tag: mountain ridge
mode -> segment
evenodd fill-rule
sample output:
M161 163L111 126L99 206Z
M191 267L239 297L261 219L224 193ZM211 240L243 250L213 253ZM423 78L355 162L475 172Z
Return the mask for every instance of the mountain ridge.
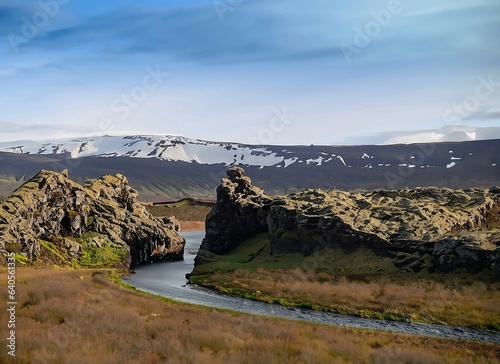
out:
M273 194L289 193L303 188L344 189L389 189L422 186L450 187L456 188L500 186L500 140L414 144L343 146L281 146L269 145L251 146L237 143L207 142L180 137L138 136L112 137L102 137L89 146L87 139L65 143L11 144L0 143L0 195L7 194L42 169L58 171L69 169L74 179L79 182L111 173L120 173L128 176L131 183L145 199L153 201L186 197L203 198L213 198L217 187L228 166L242 166L252 174L255 184Z

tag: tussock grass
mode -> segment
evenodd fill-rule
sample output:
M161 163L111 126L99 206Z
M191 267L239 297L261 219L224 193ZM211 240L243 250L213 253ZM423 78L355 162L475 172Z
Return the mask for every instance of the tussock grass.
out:
M379 256L367 249L361 248L349 253L340 248L322 250L306 257L301 254L270 255L270 243L265 234L248 240L225 255L218 255L208 252L202 252L209 262L197 266L191 275L191 282L213 288L219 291L257 300L367 317L415 321L500 330L500 283L483 274L474 275L464 272L449 274L432 273L425 271L417 273L395 267L393 258Z
M400 284L384 280L369 282L349 279L344 276L331 276L325 273L305 272L299 269L269 271L264 269L253 271L237 269L230 273L218 272L214 274L193 278L196 283L214 288L222 292L262 301L278 303L291 306L296 306L367 317L400 320L410 319L416 321L495 329L500 330L500 284L487 284L478 282L473 285L453 288L434 281L422 280Z
M0 350L0 362L95 363L99 362L114 363L162 362L185 363L301 363L387 362L495 363L500 354L500 348L495 345L418 337L398 334L341 328L229 313L171 302L165 299L135 292L116 285L109 279L117 277L105 271L49 269L19 268L17 272L18 281L17 296L19 304L16 317L17 351L15 361L8 357L6 350ZM0 273L2 288L6 285L7 272L4 268ZM7 312L3 309L0 313L1 322L5 322ZM0 335L6 335L6 327L2 326ZM6 291L0 293L3 299L7 299Z

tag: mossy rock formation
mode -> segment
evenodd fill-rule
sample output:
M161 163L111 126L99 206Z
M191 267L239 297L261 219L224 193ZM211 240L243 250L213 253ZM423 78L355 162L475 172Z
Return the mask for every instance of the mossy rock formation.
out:
M313 190L306 190L286 196L271 197L252 185L249 178L243 175L243 170L238 167L231 167L217 192L217 204L207 218L207 233L195 263L202 264L208 252L222 254L252 235L264 231L268 231L271 247L271 254L302 253L307 256L320 249L341 247L349 252L362 247L368 248L380 255L393 257L397 267L415 271L426 269L430 271L450 272L456 269L465 269L471 272L489 270L500 276L500 188L455 190L447 188L414 188L402 190L383 190L356 192Z
M272 201L271 197L266 196L260 188L253 186L249 177L243 175L244 171L243 168L234 166L227 170L227 174L228 178L223 178L221 184L217 190L217 201L216 205L207 216L206 221L206 236L202 243L201 248L219 254L223 254L246 239L258 233L267 231L267 217L268 207Z
M178 233L179 227L174 218L158 219L152 216L142 204L137 202L138 193L129 185L126 177L120 174L104 176L98 179L89 180L82 186L69 179L67 171L60 173L42 170L0 203L0 252L2 256L12 252L26 258L28 262L50 262L60 264L71 264L72 260L83 258L88 262L89 252L99 255L99 249L113 249L121 259L121 265L129 267L155 260L182 260L185 241Z

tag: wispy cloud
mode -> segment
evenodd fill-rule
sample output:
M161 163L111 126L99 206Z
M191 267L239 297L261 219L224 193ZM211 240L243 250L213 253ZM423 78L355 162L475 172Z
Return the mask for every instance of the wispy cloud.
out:
M493 108L489 107L483 107L462 120L466 120L469 122L479 121L492 120L496 120L500 125L500 109Z
M84 126L80 125L50 124L45 123L29 124L23 123L25 124L14 123L0 120L0 142L7 142L15 140L19 141L22 140L28 140L43 141L58 138L85 137L95 135L103 135L103 133L90 133L85 130ZM123 132L124 136L127 133Z
M300 34L293 28L306 29L311 27L306 25L307 19L299 19L295 21L286 18L281 14L265 12L265 5L261 4L264 9L239 9L222 23L218 17L212 6L171 9L143 7L138 6L117 9L104 15L90 18L67 27L46 32L32 41L29 47L40 47L47 50L59 50L91 46L96 52L121 55L142 53L153 54L162 54L179 59L203 63L247 62L273 60L286 60L339 56L336 44L318 42L318 28Z
M137 124L147 130L170 131L180 125L187 130L214 129L207 121L214 124L230 111L239 115L230 119L230 125L241 126L223 128L221 138L247 140L236 131L261 127L255 116L277 105L287 105L304 115L303 124L297 123L287 132L307 144L325 141L328 133L341 140L350 136L393 130L395 124L408 131L416 128L439 129L443 124L443 112L451 105L465 98L474 87L478 76L493 73L500 66L500 48L496 46L500 32L500 3L496 0L444 0L437 3L430 0L401 0L402 12L391 20L351 64L347 64L340 44L353 41L357 30L375 19L373 15L387 8L388 0L359 0L355 2L264 0L243 1L221 20L210 1L161 0L68 2L57 16L14 55L6 34L21 31L24 19L31 19L40 6L37 0L0 0L0 105L4 119L14 120L19 126L40 123L48 134L56 129L76 132L70 124L90 124L89 118L99 119L112 102L128 92L137 84L146 66L159 64L172 75L171 80L128 119L120 122L119 129L137 129ZM494 120L498 113L488 111L474 115L475 119ZM499 98L493 98L489 101L491 109L500 110ZM84 108L90 112L64 112ZM269 121L262 117L263 126Z
M258 1L245 3L236 8L221 21L210 2L206 5L186 7L164 7L140 5L120 7L101 15L90 17L74 17L73 21L55 29L47 29L27 46L41 48L45 50L88 49L98 53L122 55L133 54L159 54L177 59L203 63L220 63L299 60L320 58L341 59L340 43L353 37L357 26L372 19L370 14L384 10L387 6L386 2L377 1L364 8L354 8L352 4L339 4L316 0L309 1L305 10L303 5L281 0L272 2ZM465 5L447 1L437 6L420 6L416 2L402 1L403 12L400 19L395 19L377 38L377 45L364 52L362 60L385 59L392 62L398 59L433 57L441 55L450 55L472 45L476 49L491 47L500 31L500 24L496 16L500 10L500 4L488 1ZM23 1L14 5L0 7L0 27L0 34L20 27L22 17L32 15L35 7L28 2ZM480 38L474 37L474 27L487 27Z

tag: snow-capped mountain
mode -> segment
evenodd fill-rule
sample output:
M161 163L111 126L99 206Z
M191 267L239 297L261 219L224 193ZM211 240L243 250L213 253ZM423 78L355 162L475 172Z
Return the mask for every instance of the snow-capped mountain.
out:
M229 165L242 165L256 185L271 193L287 193L306 188L330 188L354 189L403 188L411 186L438 186L459 188L500 186L500 140L411 144L341 146L281 146L265 145L255 146L235 143L204 141L175 136L137 136L109 136L40 142L24 141L0 143L0 195L6 195L41 169L60 171L66 168L75 180L82 182L89 178L96 178L106 174L122 173L128 177L132 185L140 191L143 198L154 200L187 196L196 197L214 197L215 190Z
M433 130L427 130L412 132L395 132L387 138L381 143L385 145L398 144L429 143L446 142L455 142L470 141L483 140L500 139L500 127L474 127L463 125L448 125L439 129Z
M107 136L87 138L71 139L47 142L24 141L5 143L0 143L0 152L5 152L35 155L66 155L76 158L95 156L96 157L117 157L156 158L167 161L178 161L202 164L223 164L227 166L235 164L264 167L279 165L286 167L294 163L314 163L318 165L329 162L335 159L340 161L345 165L342 156L323 152L318 153L311 158L301 160L285 147L254 146L224 142L215 142L192 139L178 136L139 136Z
M366 146L365 150L360 146L344 147L322 146L256 146L226 142L217 142L192 139L179 136L136 135L132 136L107 136L60 140L47 142L25 141L0 143L0 152L15 153L29 155L53 156L58 155L75 159L87 157L114 157L153 158L165 161L169 161L213 165L238 165L263 168L272 166L286 168L294 164L315 165L320 166L332 162L337 166L361 168L384 168L388 167L421 168L443 167L450 168L454 167L464 159L471 159L474 153L455 155L453 150L449 150L449 158L436 165L428 163L417 163L414 156L408 156L407 161L400 159L399 163L385 160L380 155L371 155L365 151L374 146ZM412 134L406 138L399 138L399 142L407 142L419 140L419 135ZM353 156L352 148L359 148L358 155ZM420 137L426 140L430 137L426 134ZM453 129L452 131L466 131Z

